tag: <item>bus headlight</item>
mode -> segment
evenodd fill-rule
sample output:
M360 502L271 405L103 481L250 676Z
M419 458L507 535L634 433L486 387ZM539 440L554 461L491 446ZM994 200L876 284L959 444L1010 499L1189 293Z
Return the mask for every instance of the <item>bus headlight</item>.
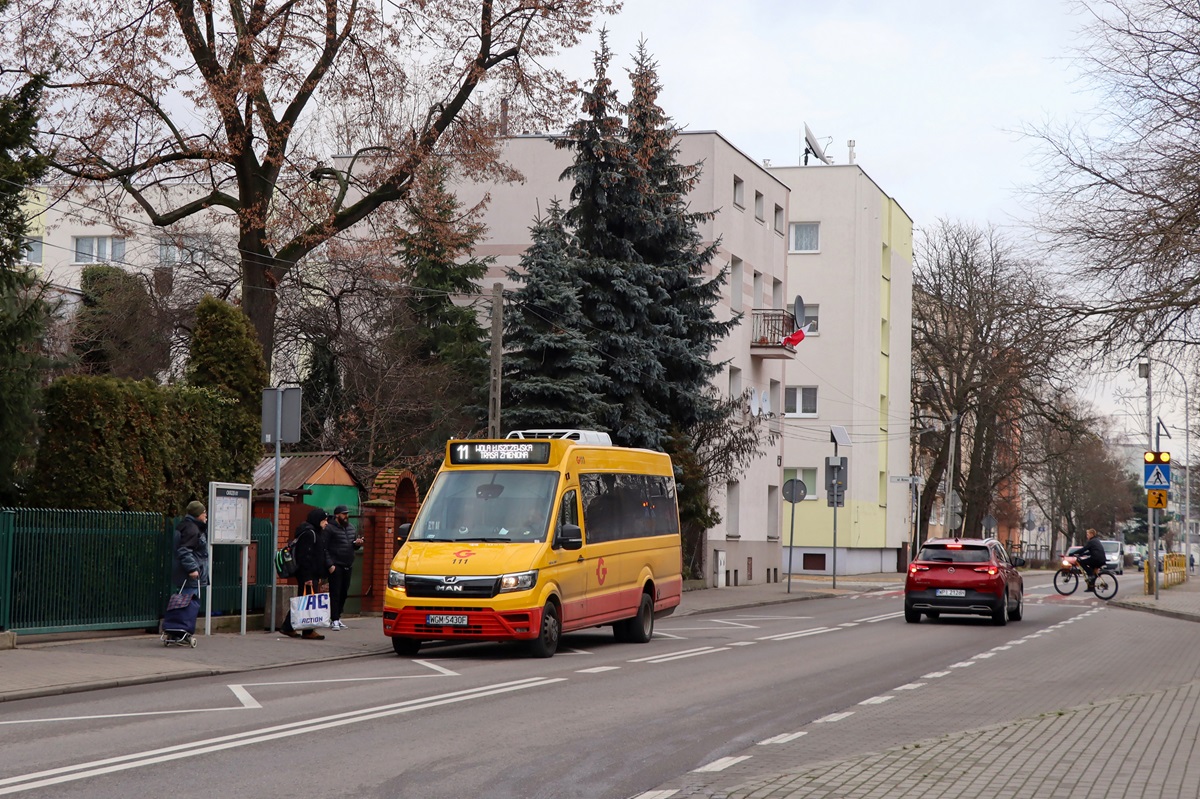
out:
M394 570L389 570L388 581L388 588L405 588L405 574Z
M500 593L532 589L536 585L538 572L537 569L523 572L502 575L500 579L500 587L499 589Z

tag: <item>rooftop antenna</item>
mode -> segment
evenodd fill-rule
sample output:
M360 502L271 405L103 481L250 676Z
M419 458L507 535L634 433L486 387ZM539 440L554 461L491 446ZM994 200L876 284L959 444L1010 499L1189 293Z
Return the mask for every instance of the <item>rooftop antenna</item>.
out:
M809 155L814 155L822 162L828 165L833 163L831 159L827 157L824 151L824 147L820 144L817 138L808 125L804 122L804 139L805 145L803 153L803 161L804 165L808 164Z

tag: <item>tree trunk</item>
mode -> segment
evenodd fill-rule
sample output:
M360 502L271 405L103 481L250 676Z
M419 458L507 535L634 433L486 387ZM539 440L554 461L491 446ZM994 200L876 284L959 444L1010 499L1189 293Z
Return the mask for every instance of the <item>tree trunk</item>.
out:
M269 376L271 371L278 299L277 289L281 278L288 270L277 264L263 243L261 232L252 232L242 234L239 243L241 255L242 287L241 308L251 322L262 348L263 359Z

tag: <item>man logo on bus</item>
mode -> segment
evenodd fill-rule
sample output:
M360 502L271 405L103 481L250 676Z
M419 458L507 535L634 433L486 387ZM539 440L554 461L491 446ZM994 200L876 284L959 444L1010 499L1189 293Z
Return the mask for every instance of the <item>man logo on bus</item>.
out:
M603 558L599 558L596 573L599 586L604 584L607 574L607 568L605 567Z

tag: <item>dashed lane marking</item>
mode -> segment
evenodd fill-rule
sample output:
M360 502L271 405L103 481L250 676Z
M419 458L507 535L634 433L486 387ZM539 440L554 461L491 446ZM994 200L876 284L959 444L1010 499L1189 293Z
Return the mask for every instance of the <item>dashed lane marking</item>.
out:
M927 684L919 681L919 683L909 683L897 687L893 690L899 691L906 690L915 690Z
M783 641L831 632L838 631L838 628L819 627L805 630L760 637L756 640L765 641Z
M858 703L860 705L873 705L882 704L893 699L894 697L890 695L882 695L869 698Z
M693 770L693 772L718 772L751 758L751 756L745 755L740 756L734 756L721 758L710 763Z
M806 735L807 731L799 731L797 732L781 734L758 742L758 745L766 745L787 743L798 738Z
M586 669L577 670L577 673L594 674L614 670L618 670L620 666L599 666Z
M830 714L815 720L813 723L830 723L839 721L854 715L854 711L844 711L842 712Z

